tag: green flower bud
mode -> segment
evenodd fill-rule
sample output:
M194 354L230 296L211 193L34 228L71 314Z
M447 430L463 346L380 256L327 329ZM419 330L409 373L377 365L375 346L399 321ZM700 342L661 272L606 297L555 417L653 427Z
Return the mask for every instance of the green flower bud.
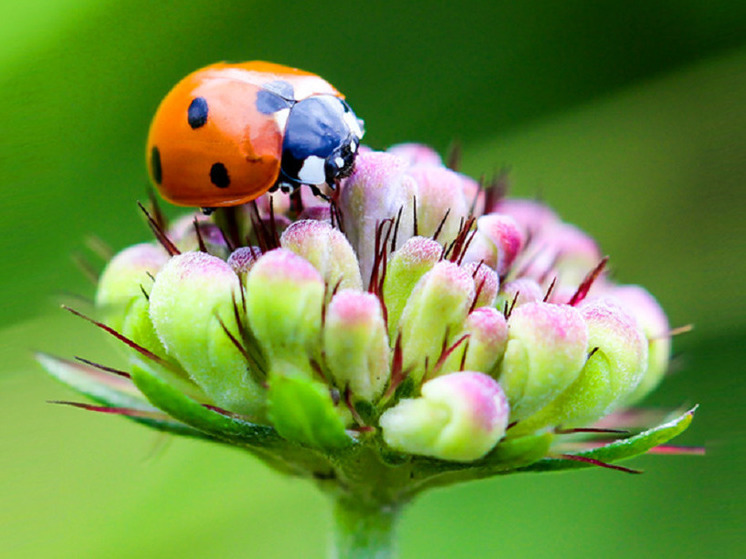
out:
M508 341L504 358L501 364L499 380L510 402L513 420L520 420L535 413L553 400L575 381L585 363L588 351L588 328L579 311L568 305L557 305L546 303L529 303L514 309L508 321Z
M612 411L615 405L623 402L636 387L645 371L647 364L647 342L633 319L609 298L584 302L579 308L588 328L588 343L592 351L576 381L555 400L535 415L518 424L514 429L516 434L532 432L549 425L560 425L564 427L587 426Z
M362 289L362 282L358 262L352 247L343 234L328 223L310 220L296 221L282 234L281 241L282 247L288 249L309 261L319 271L327 285L332 288L338 285L342 289Z
M308 357L320 359L321 319L325 287L320 273L306 260L287 249L276 249L265 254L254 264L247 277L245 298L247 316L252 330L269 357L271 372L281 374L287 364L290 369L303 371L310 376L314 373Z
M96 305L102 314L103 322L136 343L161 356L165 356L165 350L154 330L148 312L149 303L146 295L151 288L153 278L169 258L163 249L155 245L143 243L127 248L115 256L108 264L99 281L96 296Z
M418 281L401 315L400 326L404 370L411 370L410 376L418 383L429 369L433 369L443 350L444 342L449 343L462 328L475 296L474 282L470 274L452 262L442 261L437 264Z
M498 363L502 358L506 348L508 333L507 323L502 313L491 307L481 307L471 312L466 319L463 330L458 334L457 339L465 335L469 335L467 339L454 349L445 362L440 372L442 374L463 370L481 371L487 374L496 374L495 370Z
M374 294L345 290L337 293L332 299L327 309L323 337L325 357L330 372L340 389L348 386L354 395L368 401L375 401L381 394L389 378L389 347L385 324L380 303Z
M383 292L388 314L389 335L391 339L395 339L402 312L413 289L422 276L433 268L440 259L443 251L442 246L431 239L423 237L413 237L394 253L388 265L384 281Z
M470 262L463 265L463 269L472 275L477 291L477 299L473 307L477 308L486 306L494 308L500 283L499 277L495 271L486 265L474 262Z
M194 381L219 406L234 412L250 415L260 415L263 404L263 389L253 380L245 357L234 341L241 343L242 337L235 316L234 301L241 301L239 280L231 268L222 259L200 252L182 253L170 259L157 276L150 295L150 316L158 336L169 353L176 358Z
M646 371L637 387L627 399L626 404L633 404L641 400L654 389L658 386L669 366L671 347L670 327L666 315L654 297L642 287L634 285L627 286L616 286L611 289L609 294L620 301L625 311L635 318L640 328L646 337L648 346L648 361Z
M504 435L508 423L509 409L505 396L499 384L488 376L478 372L465 371L442 376L422 384L422 397L413 399L404 399L384 413L379 420L385 442L395 450L455 461L466 462L481 458L491 450Z

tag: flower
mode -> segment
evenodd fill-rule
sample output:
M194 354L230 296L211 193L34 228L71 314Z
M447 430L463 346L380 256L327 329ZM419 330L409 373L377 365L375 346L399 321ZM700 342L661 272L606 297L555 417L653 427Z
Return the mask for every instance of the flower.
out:
M406 143L384 152L361 150L354 172L330 193L331 205L302 194L268 194L245 206L219 209L212 219L191 215L169 226L158 215L148 218L159 242L135 245L114 256L99 279L96 301L100 321L90 319L126 345L129 366L126 371L39 355L40 361L51 373L101 404L80 406L123 415L162 430L243 447L280 471L310 478L340 499L373 508L397 507L428 487L509 472L554 470L596 465L631 471L611 463L651 450L686 429L693 411L639 434L617 432L617 440L604 445L626 406L639 401L660 382L670 360L670 329L657 301L641 287L616 285L605 271L606 261L593 239L538 202L502 198L498 188L485 187L446 166L426 147Z

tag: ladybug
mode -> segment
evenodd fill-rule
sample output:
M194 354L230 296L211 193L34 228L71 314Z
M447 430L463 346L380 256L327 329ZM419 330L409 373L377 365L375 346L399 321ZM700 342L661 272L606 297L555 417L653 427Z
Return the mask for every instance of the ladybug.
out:
M164 198L177 205L210 208L242 204L278 188L289 193L306 184L318 195L324 183L334 190L339 179L350 176L363 132L363 125L345 101L343 95L321 77L298 69L261 61L240 63L216 63L196 71L179 82L162 101L151 124L147 144L147 160L150 176Z

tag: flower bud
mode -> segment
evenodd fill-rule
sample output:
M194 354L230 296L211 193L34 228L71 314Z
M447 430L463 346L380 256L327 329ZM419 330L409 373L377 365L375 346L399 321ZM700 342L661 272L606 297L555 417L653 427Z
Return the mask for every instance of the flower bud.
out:
M409 166L421 165L443 167L443 163L441 158L437 152L428 146L422 144L412 143L401 143L389 147L386 152L395 155L406 161Z
M255 263L262 254L261 248L254 246L248 246L246 247L240 247L233 251L229 257L227 263L244 283L246 276Z
M400 325L404 370L412 369L410 375L417 383L423 378L427 368L431 369L437 362L443 350L444 342L448 343L460 331L475 296L474 281L468 273L455 264L443 260L437 264L418 281L402 313Z
M477 308L487 306L494 307L500 283L499 277L495 271L486 265L478 263L470 262L461 267L473 277L477 293L474 307Z
M529 262L524 271L526 275L536 278L556 276L559 280L559 287L568 285L577 286L585 277L601 260L602 256L597 244L591 237L576 227L567 223L557 222L546 225L534 238L533 243L536 248L535 252L527 256Z
M627 399L626 404L633 404L641 400L658 385L668 368L671 349L671 339L668 333L670 329L667 317L654 297L642 287L634 285L627 286L615 286L609 291L610 295L619 301L626 312L636 319L638 325L646 337L648 346L648 360L646 372L637 387Z
M463 370L481 371L491 375L496 373L495 368L505 352L508 334L507 322L502 313L491 307L482 307L476 309L469 314L465 322L463 330L457 335L456 340L464 335L469 335L467 339L458 346L448 357L441 370L441 374Z
M418 193L417 206L418 234L428 237L433 235L440 227L440 232L437 240L443 244L447 244L454 240L459 231L461 224L470 212L463 190L463 177L457 173L444 167L426 166L417 166L408 170L408 174L416 180Z
M246 279L246 311L252 331L269 356L271 370L280 373L286 364L291 364L296 369L312 374L309 357L318 357L321 325L321 316L325 287L321 275L308 261L287 249L277 249L266 253L254 264Z
M407 162L391 154L376 152L368 152L358 154L354 171L344 184L341 191L339 205L344 218L345 232L357 254L360 265L363 282L366 286L370 279L372 266L375 259L375 246L376 230L384 220L397 218L401 209L401 216L395 245L399 246L410 236L413 229L413 209L414 199L417 194L417 185L413 178L406 176Z
M155 245L143 243L128 248L117 254L108 264L99 281L96 296L96 306L102 313L103 322L133 341L162 356L166 352L154 331L148 313L148 300L145 294L149 291L154 277L168 260L168 256L163 249Z
M490 214L480 217L477 221L477 233L467 252L466 258L472 262L480 260L493 269L501 276L507 272L524 246L525 238L521 229L514 219L508 215L498 214Z
M501 288L495 304L498 309L511 308L517 308L525 304L530 303L542 302L545 295L544 291L540 285L533 279L523 277L503 284Z
M326 360L330 373L341 390L347 385L354 395L370 402L375 401L381 394L389 377L389 346L383 314L379 300L373 294L343 289L332 298L327 310L323 334L323 341Z
M388 314L389 334L392 340L396 337L401 314L413 289L422 276L433 268L440 259L443 250L441 245L431 239L423 237L413 237L394 253L388 264L383 289L384 298Z
M542 230L552 224L559 222L559 218L549 207L542 203L533 200L521 199L502 199L493 211L510 216L516 221L526 235L534 236L541 233Z
M381 415L379 422L382 429L384 441L395 450L447 460L466 462L481 458L491 450L504 435L508 423L509 409L506 398L499 384L488 376L478 372L465 371L442 376L431 380L422 385L422 397L413 399L404 399Z
M150 316L160 339L168 352L176 358L192 378L217 405L231 411L253 415L261 413L263 389L252 379L245 356L227 333L225 329L240 343L242 339L234 310L234 301L241 301L239 279L229 265L219 258L200 252L189 252L172 257L158 274L150 295Z
M324 279L330 290L339 285L343 289L362 289L362 282L358 262L352 247L343 234L328 223L310 220L304 220L293 223L283 234L281 238L282 247L288 249L302 257L314 266Z
M169 228L167 236L178 248L182 252L200 251L200 239L209 253L222 257L227 257L229 249L225 239L219 228L205 215L187 214L176 220ZM199 228L199 236L196 232Z
M548 425L560 425L565 427L588 426L611 411L615 405L622 402L635 388L644 374L647 361L647 342L632 318L610 299L599 299L582 303L579 309L587 325L589 334L588 344L592 352L574 383L548 406L515 427L516 434L533 431Z
M555 305L547 303L529 303L514 309L508 321L508 343L500 369L500 382L511 404L512 419L519 420L532 415L553 400L575 381L585 363L588 350L588 329L579 311L568 305Z

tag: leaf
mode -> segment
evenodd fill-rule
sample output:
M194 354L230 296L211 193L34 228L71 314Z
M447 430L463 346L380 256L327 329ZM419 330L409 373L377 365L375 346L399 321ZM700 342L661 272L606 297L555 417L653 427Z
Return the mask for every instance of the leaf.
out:
M339 449L350 445L354 441L346 434L344 424L333 403L328 391L324 386L305 377L277 375L271 379L268 394L269 416L277 431L286 439L309 446L321 449Z
M696 407L673 420L629 438L615 441L607 445L591 450L572 454L572 456L593 460L608 464L643 454L657 446L665 443L678 435L688 428L692 420ZM518 471L527 472L556 471L592 467L593 463L559 458L545 458L520 469Z
M161 379L154 373L147 371L142 367L134 366L132 373L132 378L135 384L153 405L175 418L200 431L237 445L261 448L277 446L283 442L272 427L264 425L255 424L245 420L222 413L204 406L175 389Z
M41 352L37 352L34 357L50 375L78 392L96 401L109 406L124 407L147 411L158 411L146 402L139 393L131 380L106 373L92 366L80 362L63 359Z
M37 352L35 356L37 360L48 373L77 392L103 405L97 406L68 402L57 402L99 412L112 413L126 417L136 422L158 430L175 434L207 439L213 439L205 434L173 419L143 399L131 380L105 373L89 365L56 357L42 352Z

